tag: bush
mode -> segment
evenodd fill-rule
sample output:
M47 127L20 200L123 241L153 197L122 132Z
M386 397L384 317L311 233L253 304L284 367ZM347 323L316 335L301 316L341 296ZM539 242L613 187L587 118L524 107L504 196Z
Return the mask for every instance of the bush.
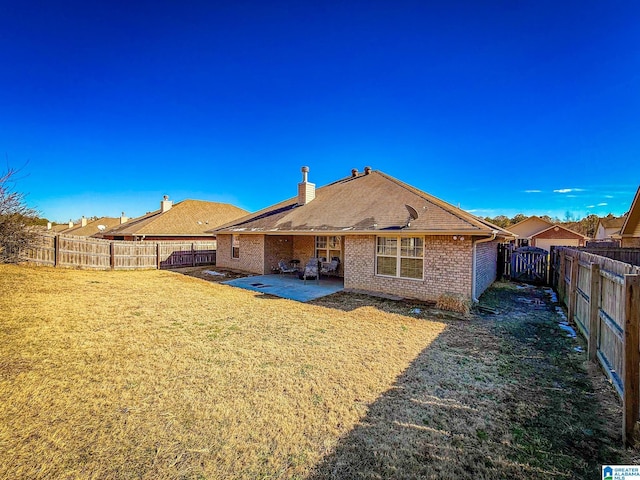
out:
M465 315L465 316L469 314L471 305L469 299L463 295L450 293L444 293L439 296L436 303L436 308L443 310L451 311L461 313Z
M16 263L20 260L22 252L33 244L36 238L36 231L33 220L38 216L37 211L27 206L23 194L14 190L16 170L10 169L0 176L0 263Z

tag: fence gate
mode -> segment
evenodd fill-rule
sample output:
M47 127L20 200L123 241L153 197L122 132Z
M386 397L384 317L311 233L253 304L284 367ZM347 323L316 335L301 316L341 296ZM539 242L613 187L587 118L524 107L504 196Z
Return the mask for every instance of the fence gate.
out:
M535 247L522 247L513 251L511 255L511 265L510 272L511 280L520 282L546 285L547 281L548 251Z

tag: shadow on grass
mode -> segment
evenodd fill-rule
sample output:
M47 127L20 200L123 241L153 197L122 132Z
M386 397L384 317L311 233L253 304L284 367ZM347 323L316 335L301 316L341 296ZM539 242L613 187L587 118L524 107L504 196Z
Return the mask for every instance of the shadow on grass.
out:
M368 412L358 425L344 437L316 468L309 480L332 479L379 478L489 479L598 478L600 463L616 463L618 457L620 410L611 390L598 372L587 370L584 355L572 354L575 341L562 336L548 301L539 310L532 312L529 305L519 301L525 296L544 298L541 289L532 289L526 292L499 287L492 294L504 309L504 314L465 322L451 321L444 332L419 355L392 387L370 406ZM368 305L388 310L389 304L375 300ZM312 303L323 304L322 299Z

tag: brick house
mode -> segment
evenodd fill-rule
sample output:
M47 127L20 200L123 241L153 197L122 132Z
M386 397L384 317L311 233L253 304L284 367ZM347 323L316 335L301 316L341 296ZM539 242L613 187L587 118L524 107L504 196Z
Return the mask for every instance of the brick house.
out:
M528 246L537 247L549 251L551 246L584 246L588 238L581 234L558 224L554 224L536 216L532 216L516 224L509 227L509 231L517 236L515 242L518 247L523 246Z
M203 240L210 241L215 240L215 235L210 230L247 214L247 211L233 205L214 202L194 200L185 200L174 204L166 195L160 203L160 209L136 218L130 219L123 223L102 233L103 238L113 240L123 240L156 241L171 240L194 241Z
M259 274L269 274L281 259L297 259L302 266L311 258L339 259L345 288L385 293L424 300L434 300L443 293L459 294L475 300L496 279L497 259L497 244L511 233L381 172L365 168L363 174L353 170L351 175L318 189L307 180L308 168L304 166L302 182L298 184L298 195L214 230L218 240L217 266Z
M625 247L629 248L632 247L636 248L640 247L640 186L638 189L633 200L629 211L620 232L621 247Z

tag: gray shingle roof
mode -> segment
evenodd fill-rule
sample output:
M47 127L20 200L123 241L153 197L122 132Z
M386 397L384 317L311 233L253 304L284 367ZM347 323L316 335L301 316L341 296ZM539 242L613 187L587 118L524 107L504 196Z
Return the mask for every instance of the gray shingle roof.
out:
M279 232L283 233L322 232L368 233L386 231L420 232L427 234L453 233L486 235L495 230L501 235L510 235L507 231L379 171L371 171L371 173L348 177L317 189L315 199L305 205L297 205L297 196L222 226L214 231L227 233L238 232ZM418 214L418 219L411 219L407 205L413 208Z

